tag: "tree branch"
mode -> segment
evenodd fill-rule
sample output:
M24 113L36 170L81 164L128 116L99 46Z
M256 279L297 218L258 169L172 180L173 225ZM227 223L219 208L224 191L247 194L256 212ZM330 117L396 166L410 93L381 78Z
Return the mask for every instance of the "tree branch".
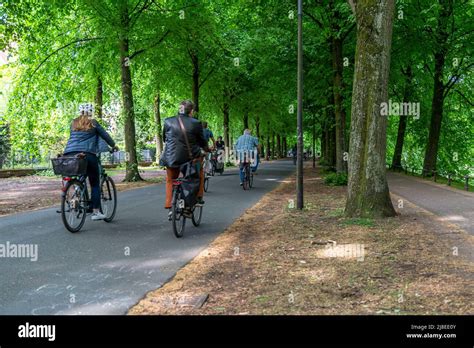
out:
M322 29L324 28L324 27L321 21L320 21L314 16L310 13L304 10L303 11L304 15L305 14L311 19Z
M148 8L154 2L147 0L145 0L143 5L136 13L132 13L130 16L130 24L129 28L132 28L140 16L142 12Z
M69 43L55 50L43 59L39 65L38 65L30 76L30 78L34 75L49 58L58 52L70 46L80 42L86 42L91 41L104 39L104 37L97 37L95 38L88 38L76 40Z
M468 69L473 66L474 66L474 62L464 67L462 65L464 59L461 59L461 61L456 71L451 77L447 83L443 86L445 88L445 92L442 99L446 98L450 90L459 79L460 78L463 71Z
M343 43L344 41L352 30L355 28L356 24L356 22L354 22L347 30L347 31L342 35L341 40Z
M457 89L452 90L454 91L461 95L465 101L471 105L472 106L474 106L474 103L470 101L469 100L466 96Z
M130 56L129 58L130 60L136 56L150 49L159 45L166 37L171 31L168 29L165 33L157 42L146 48L145 48L138 50L131 55Z
M215 64L213 68L209 70L209 71L205 78L203 79L202 80L200 84L199 83L199 88L203 85L210 76L215 70L216 69L218 64Z

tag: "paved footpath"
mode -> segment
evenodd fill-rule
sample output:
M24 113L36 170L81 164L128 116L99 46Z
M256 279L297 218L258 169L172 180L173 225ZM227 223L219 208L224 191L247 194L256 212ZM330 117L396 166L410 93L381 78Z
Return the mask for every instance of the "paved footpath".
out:
M455 224L474 235L474 193L470 192L453 189L446 186L424 182L423 180L392 172L387 172L390 191L439 216L441 220Z
M204 209L202 224L197 228L188 223L184 238L178 239L173 235L171 223L167 221L167 211L163 208L165 185L154 185L119 193L116 219L111 223L87 221L82 231L75 234L69 233L63 226L56 208L52 208L0 217L0 244L33 244L38 246L38 258L36 262L25 258L0 258L0 314L123 314L149 291L160 287L184 265L190 261L238 217L295 170L291 161L277 161L260 164L259 173L255 178L255 187L249 191L243 191L239 184L237 170L228 171L221 176L217 175L211 179Z

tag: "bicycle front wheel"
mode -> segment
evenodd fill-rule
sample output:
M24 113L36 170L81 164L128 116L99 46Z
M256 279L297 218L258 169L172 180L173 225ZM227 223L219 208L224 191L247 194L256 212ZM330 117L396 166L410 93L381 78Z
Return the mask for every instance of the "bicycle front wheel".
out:
M207 192L209 187L209 179L207 176L204 180L204 192Z
M63 194L61 202L61 215L63 223L67 230L73 233L79 232L85 223L87 208L87 201L85 194L84 186L79 180L71 180L66 185L65 191Z
M101 189L101 205L100 210L105 216L104 221L108 223L112 221L116 213L117 203L117 193L114 181L107 175L102 182Z

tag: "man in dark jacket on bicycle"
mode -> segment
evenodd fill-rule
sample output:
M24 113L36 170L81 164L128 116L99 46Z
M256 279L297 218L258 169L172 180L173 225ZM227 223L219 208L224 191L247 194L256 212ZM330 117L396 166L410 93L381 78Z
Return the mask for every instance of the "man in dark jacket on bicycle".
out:
M192 160L200 163L202 156L202 150L209 151L208 144L204 137L203 128L202 123L193 117L194 106L193 102L189 100L184 100L180 105L178 115L173 117L167 118L164 123L163 134L163 139L165 143L165 148L159 164L166 166L167 175L166 182L166 192L165 209L171 209L172 203L173 180L178 178L180 173L180 166ZM203 198L204 190L204 181L203 168L201 164L200 173L200 182L197 200L199 204L204 204ZM182 127L186 130L184 133ZM178 121L181 120L182 124Z

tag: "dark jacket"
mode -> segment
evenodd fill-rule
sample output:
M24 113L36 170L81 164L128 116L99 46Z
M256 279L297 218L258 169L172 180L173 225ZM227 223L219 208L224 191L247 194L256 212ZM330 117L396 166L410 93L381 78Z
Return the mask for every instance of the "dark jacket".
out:
M177 116L176 116L165 119L163 133L163 140L165 144L165 148L161 158L160 164L169 167L178 167L190 160L189 153L184 135L180 127ZM208 151L208 144L204 137L202 123L196 119L183 114L180 114L188 139L193 159L199 157L201 153L201 148Z
M93 127L88 131L74 131L71 129L70 137L63 154L67 154L73 152L82 152L95 154L99 153L99 142L102 138L109 146L114 147L115 143L108 133L105 130L96 120L92 120Z

